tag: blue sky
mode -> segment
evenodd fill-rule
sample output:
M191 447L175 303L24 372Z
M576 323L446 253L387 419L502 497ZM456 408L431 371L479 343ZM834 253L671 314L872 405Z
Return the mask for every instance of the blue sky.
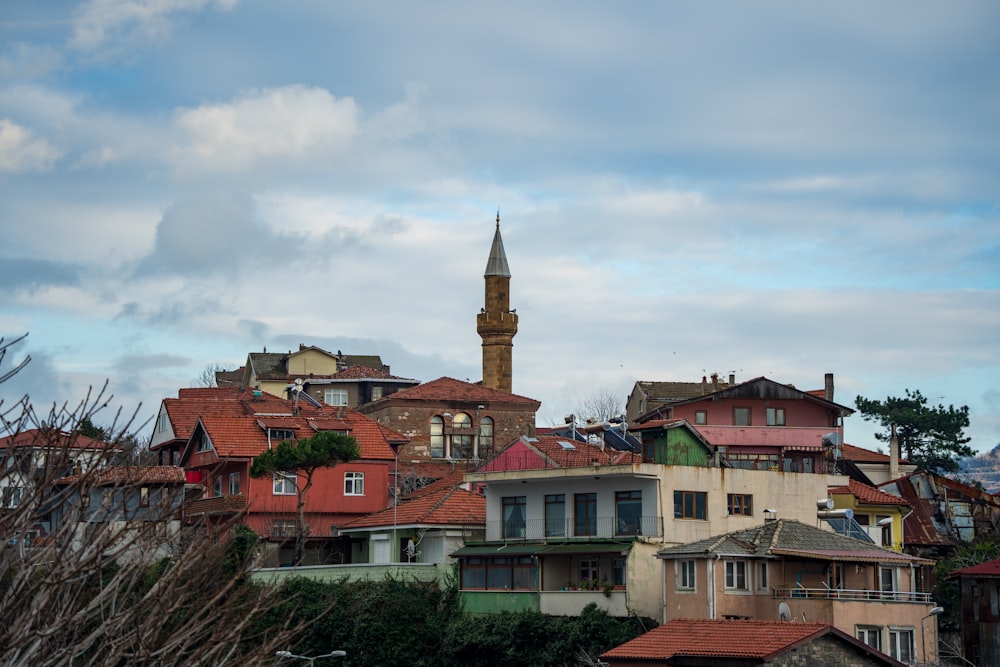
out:
M538 424L556 423L594 393L627 394L636 380L696 380L715 372L745 380L762 375L806 389L821 388L824 372L835 373L838 403L920 389L934 401L971 407L973 446L984 451L1000 442L1000 45L996 2L684 3L511 2L489 7L456 3L252 2L245 0L105 0L75 3L8 0L0 8L0 335L31 333L12 358L33 357L29 369L0 389L7 402L27 391L37 407L81 399L89 386L108 382L116 403L145 415L212 364L238 367L250 351L294 349L301 343L382 357L396 375L428 380L444 375L478 381L481 356L474 318L482 303L482 275L499 206L520 324L514 351L514 391L542 401ZM870 426L855 416L847 421L848 442L875 448Z

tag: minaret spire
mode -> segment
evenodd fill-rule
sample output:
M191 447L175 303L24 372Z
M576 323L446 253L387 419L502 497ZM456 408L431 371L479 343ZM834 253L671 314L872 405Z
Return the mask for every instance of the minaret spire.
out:
M484 276L485 282L485 306L477 317L477 330L482 339L483 355L483 385L491 388L510 393L512 389L512 340L517 331L518 315L509 309L509 282L511 276L503 244L499 226L500 218L498 208L496 220L496 228Z

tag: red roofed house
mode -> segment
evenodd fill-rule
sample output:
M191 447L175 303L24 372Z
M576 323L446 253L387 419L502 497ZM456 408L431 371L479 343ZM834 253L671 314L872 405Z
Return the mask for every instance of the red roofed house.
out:
M498 445L509 442L522 435L535 435L535 415L540 405L539 401L473 383L443 377L414 387L403 389L360 408L363 413L405 435L411 442L399 452L401 461L453 461L471 470L481 461L491 459Z
M768 665L793 667L849 665L853 667L872 666L900 666L904 664L877 651L829 624L731 620L674 619L601 655L599 660L610 667L630 667L664 665L679 665L725 667L746 667L752 665Z
M954 571L948 575L960 579L961 599L961 627L964 658L979 667L1000 667L1000 559L995 559Z
M637 416L634 421L640 424L653 420L684 419L698 429L707 441L716 446L733 467L813 473L837 472L835 466L843 440L843 418L853 413L852 409L833 402L833 374L827 374L825 390L802 391L763 377L724 387L706 394L672 400L658 405Z
M480 494L473 492L462 481L462 473L456 473L435 482L400 500L398 505L347 523L340 530L352 540L352 563L382 564L391 562L450 565L453 561L451 554L462 546L464 537L471 531L482 532L486 519L486 499Z
M911 511L909 504L901 498L850 478L847 485L830 486L828 497L833 500L834 507L838 510L851 510L852 518L874 543L899 552L903 552L903 520Z
M922 646L922 624L935 606L929 593L917 590L915 568L933 563L793 520L775 519L746 529L662 549L657 554L664 566L663 621L694 618L816 622L827 624L905 663L931 664L936 658L934 645Z
M353 519L387 507L395 452L407 439L351 409L326 406L304 398L296 402L248 390L217 388L213 389L180 390L178 399L164 399L155 428L153 450L160 452L161 459L176 460L186 469L190 481L203 485L204 497L189 504L185 512L190 518L204 517L223 522L238 517L266 541L265 563L278 564L287 560L295 533L296 485L304 482L289 475L275 475L273 479L252 479L248 473L254 457L282 440L305 438L320 431L332 430L352 435L361 447L361 459L318 471L306 497L305 516L309 531L306 563L349 562L350 546L339 538L338 527Z

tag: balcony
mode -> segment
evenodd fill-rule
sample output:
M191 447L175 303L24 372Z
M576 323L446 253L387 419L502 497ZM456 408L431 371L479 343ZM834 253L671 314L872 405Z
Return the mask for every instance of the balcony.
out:
M860 590L821 588L809 588L798 587L794 588L774 588L772 597L782 599L812 599L879 602L901 602L908 603L929 604L933 603L932 594L923 592L899 591Z
M509 521L495 520L486 522L485 540L479 528L479 535L471 534L467 536L466 542L476 541L476 536L482 541L563 541L567 539L624 538L644 536L649 537L663 537L663 522L661 516L641 516L639 517L596 517L590 520L566 520L546 523L544 519L530 519L519 521Z
M248 502L246 496L242 495L226 495L210 498L204 498L192 501L185 508L185 512L188 516L205 515L219 516L237 514L246 510L248 506Z

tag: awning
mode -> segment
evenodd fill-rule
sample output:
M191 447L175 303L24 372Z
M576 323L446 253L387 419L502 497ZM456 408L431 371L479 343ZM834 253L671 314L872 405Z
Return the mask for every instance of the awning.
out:
M628 552L632 548L633 542L584 542L521 544L505 544L465 546L452 553L452 557L489 556L498 557L508 555L534 555L542 557L550 555L601 554Z

